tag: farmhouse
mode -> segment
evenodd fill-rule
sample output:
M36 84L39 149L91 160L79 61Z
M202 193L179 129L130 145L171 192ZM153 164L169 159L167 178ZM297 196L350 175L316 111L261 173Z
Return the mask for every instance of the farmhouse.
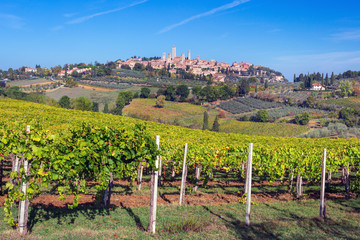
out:
M315 83L313 84L312 85L312 86L310 90L315 91L326 90L325 87L324 87L319 83Z

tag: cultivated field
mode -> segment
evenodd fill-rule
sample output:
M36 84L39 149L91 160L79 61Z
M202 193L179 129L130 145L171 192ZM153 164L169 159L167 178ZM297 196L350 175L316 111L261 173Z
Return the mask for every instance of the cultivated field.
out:
M20 80L10 81L6 83L10 85L11 86L23 86L21 87L33 85L34 86L38 84L46 84L53 83L53 82L43 78L38 78L40 79L26 80Z
M167 101L163 109L155 107L155 99L133 99L130 105L126 106L123 111L125 115L151 121L155 121L183 126L193 128L201 129L203 124L203 113L207 110L204 106L199 106L187 103L179 103ZM263 136L294 137L308 131L308 127L291 124L271 123L242 122L231 119L219 119L220 127L220 131L230 133L238 133L252 135ZM209 126L210 130L215 119L215 116L219 114L219 110L214 109L209 110Z
M105 103L108 103L110 109L115 106L115 102L118 96L119 92L124 91L140 92L141 87L135 86L131 88L122 90L112 90L110 91L106 89L102 88L98 89L97 87L87 86L78 86L80 87L68 88L63 87L54 91L45 93L47 96L54 99L58 101L61 97L66 95L72 99L84 96L95 102L98 102L99 104L100 111L102 111L104 107ZM151 92L153 93L157 91L157 88L150 88Z
M356 108L360 108L360 97L350 97L348 98L335 99L331 99L323 100L322 102L339 106L340 107L347 107Z
M4 196L0 198L4 210L2 214L9 222L0 224L1 237L8 239L18 238L17 230L8 225L17 222L18 202L24 199L19 185L27 181L29 185L27 194L31 202L28 220L29 238L40 239L77 238L82 239L115 237L137 239L151 238L160 239L202 239L221 238L230 239L247 238L260 239L275 238L280 239L329 238L355 239L359 232L359 202L354 199L359 192L359 142L354 139L309 139L262 137L194 130L150 122L145 123L140 120L106 114L62 109L39 104L6 99L1 99L1 126L0 131L1 153L7 157L1 166L4 171L3 184ZM158 191L158 210L155 236L146 232L149 221L149 207L152 190L158 183L153 172L157 155L161 155L160 180ZM250 226L244 225L245 176L252 176L252 209ZM9 153L21 154L32 163L28 174L22 167L11 175L14 181L10 182L9 172L17 166L15 157ZM319 218L320 181L326 183L325 197L327 201L327 219ZM179 191L181 175L184 180L184 206L179 206ZM326 172L331 174L321 175L321 167L324 159L323 148L327 149ZM155 134L161 134L160 151L154 139ZM112 195L108 205L104 206L104 196L110 196L110 187ZM245 164L252 159L252 167L245 171ZM184 143L188 143L187 154L184 158ZM71 210L64 209L73 202L75 208ZM26 124L31 124L31 132L27 131ZM249 155L249 144L254 147ZM141 185L139 190L136 178ZM153 181L150 185L150 174Z

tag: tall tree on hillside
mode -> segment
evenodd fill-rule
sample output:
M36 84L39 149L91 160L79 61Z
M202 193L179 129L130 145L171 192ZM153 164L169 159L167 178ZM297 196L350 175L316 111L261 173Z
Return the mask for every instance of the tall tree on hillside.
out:
M115 115L122 115L122 111L125 106L125 98L124 100L123 96L119 95L116 101L116 105L115 109L114 109L110 112Z
M99 103L95 102L93 102L93 106L92 111L95 112L99 112Z
M243 79L241 82L241 83L238 87L238 94L241 95L245 95L249 93L250 91L250 84L248 80L247 79Z
M207 111L204 111L203 123L203 127L202 130L204 130L208 129L208 117L209 119Z
M109 113L109 110L108 103L105 103L104 110L103 108L103 113Z
M335 81L335 76L333 72L332 71L330 84L333 85Z
M219 132L220 128L219 130L220 126L218 116L216 116L215 120L212 127L212 131Z
M328 73L326 73L325 79L324 83L326 87L327 86L329 85L329 80Z
M266 90L268 87L268 80L266 80L264 86Z

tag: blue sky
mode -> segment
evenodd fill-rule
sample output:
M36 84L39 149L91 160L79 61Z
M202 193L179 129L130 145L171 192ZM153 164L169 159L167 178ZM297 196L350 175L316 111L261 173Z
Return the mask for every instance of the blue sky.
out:
M119 59L126 59L132 56L161 56L163 51L170 52L172 46L176 45L178 55L191 49L193 57L199 56L204 59L229 62L242 61L269 67L282 72L289 80L293 80L293 74L305 73L314 71L339 73L348 70L360 70L360 16L359 12L360 2L355 0L332 1L318 0L314 1L306 0L299 1L281 0L226 0L220 1L208 0L204 1L174 0L169 1L151 0L126 0L116 1L108 0L56 1L0 0L0 68L5 69L39 65L48 67L70 63L88 63L112 61Z

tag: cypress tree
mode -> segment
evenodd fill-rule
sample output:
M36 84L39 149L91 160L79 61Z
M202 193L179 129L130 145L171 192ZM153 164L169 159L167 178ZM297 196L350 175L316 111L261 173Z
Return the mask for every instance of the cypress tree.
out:
M103 113L109 113L108 103L105 103L104 110L103 108Z
M331 85L333 85L335 80L335 77L333 72L332 71L331 80Z
M204 130L208 129L208 115L207 111L204 111L203 123L203 127L202 130Z
M220 126L218 118L218 116L216 116L215 120L212 127L212 131L219 132L219 128Z
M328 73L326 73L325 82L325 86L328 86L329 84L329 80Z
M95 112L99 112L99 104L97 102L93 102L93 107L92 111Z

